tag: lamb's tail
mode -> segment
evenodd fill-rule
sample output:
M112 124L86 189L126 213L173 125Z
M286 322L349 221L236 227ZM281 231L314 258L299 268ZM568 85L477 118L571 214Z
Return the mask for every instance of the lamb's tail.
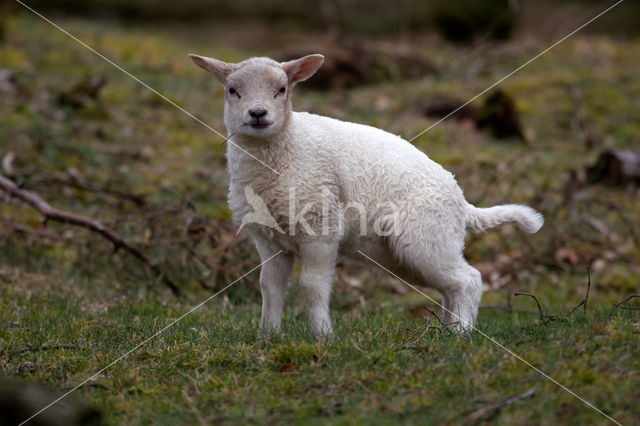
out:
M544 222L544 217L537 211L529 207L515 204L495 206L488 208L478 208L470 204L468 205L467 228L475 232L480 232L506 222L515 222L519 228L528 233L535 233L541 228Z

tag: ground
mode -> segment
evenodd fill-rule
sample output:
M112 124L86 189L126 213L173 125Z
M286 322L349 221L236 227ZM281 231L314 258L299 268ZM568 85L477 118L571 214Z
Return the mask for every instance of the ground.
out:
M455 174L470 201L480 206L519 201L539 209L548 219L541 233L528 237L509 225L468 239L467 258L483 272L487 286L476 332L461 337L442 330L426 308L437 310L436 304L372 268L340 268L332 305L337 330L334 340L314 342L294 290L282 337L258 338L259 304L257 270L79 388L76 393L103 411L108 424L279 423L285 422L359 424L494 422L500 424L605 424L610 420L580 400L578 395L623 425L638 419L640 319L636 311L613 306L638 291L640 193L635 188L614 188L588 184L583 173L603 149L634 149L640 138L640 80L637 69L640 41L578 34L507 80L501 87L513 97L521 113L527 142L497 140L468 122L445 121L412 142ZM41 221L37 211L3 198L0 250L0 372L4 375L71 389L260 263L244 236L236 236L225 201L227 180L222 139L47 23L26 14L11 21L0 49L0 68L16 73L0 101L0 144L4 174L59 207L100 219L146 252L183 291L174 297L158 278L121 250L114 253L109 243L84 230ZM457 48L432 37L417 37L402 41L430 58L438 72L413 80L382 81L350 89L296 92L296 108L373 125L410 138L436 121L421 114L426 102L443 94L469 99L554 41L528 36L504 44ZM255 46L229 28L196 31L177 28L130 27L102 22L55 17L58 24L223 134L221 88L186 57L190 52L234 60L272 52L271 45ZM96 98L77 84L102 75L107 82ZM586 296L589 265L591 285L587 306L566 314ZM541 319L533 298L513 295L516 291L534 293L545 312ZM543 375L541 371L570 390L574 395Z

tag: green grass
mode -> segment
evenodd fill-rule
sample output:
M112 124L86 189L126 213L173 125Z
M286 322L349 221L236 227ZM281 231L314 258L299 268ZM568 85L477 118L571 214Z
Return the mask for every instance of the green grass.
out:
M0 373L69 390L259 263L253 248L230 224L225 199L227 182L222 145L219 138L36 17L20 16L10 23L6 41L0 47L0 68L16 71L21 87L19 93L0 97L0 155L15 153L12 178L57 206L101 219L146 252L185 292L179 299L167 293L159 280L130 257L85 230L50 223L44 228L33 209L3 200L0 206ZM548 222L539 234L525 237L509 226L469 238L466 254L471 263L482 267L488 287L482 305L511 305L518 310L536 310L532 299L509 296L515 291L529 291L539 297L546 314L563 315L585 296L587 264L591 267L592 290L586 317L579 308L568 320L541 323L536 314L481 309L478 328L623 424L632 424L638 417L640 320L636 310L611 310L612 304L638 291L640 258L639 237L640 194L637 190L585 185L582 171L602 149L636 148L640 130L640 85L636 70L640 41L577 35L504 83L522 111L528 145L500 141L454 122L444 122L414 143L455 173L470 201L485 206L509 201L531 204L545 213ZM284 335L266 339L256 337L260 306L256 271L76 391L104 412L109 424L296 423L390 424L395 423L450 424L468 422L493 403L535 389L535 396L489 412L487 420L502 424L606 424L607 419L481 335L457 336L423 328L426 321L409 314L414 307L430 302L366 268L341 267L333 298L336 338L315 343L295 294L286 315ZM442 92L469 98L546 47L544 41L515 41L491 48L463 49L428 39L439 74L414 81L387 82L348 91L296 93L297 108L378 126L411 138L432 122L419 114L421 103ZM255 54L270 54L279 46L233 44L233 27L212 29L226 37L224 45L207 38L174 38L160 29L134 30L108 23L55 18L69 31L222 132L222 91L185 57L189 51L236 61ZM108 83L98 99L77 110L59 105L55 99L81 79L104 74ZM580 106L599 145L588 149L575 127L575 109ZM566 172L577 171L578 187L571 187ZM37 350L57 345L72 345L71 349ZM575 260L562 258L563 249L575 253ZM583 101L576 106L571 90Z
M336 338L316 343L309 334L304 316L288 311L283 335L267 339L257 338L258 305L229 306L217 298L153 339L76 391L106 412L109 424L136 423L183 424L218 421L225 423L321 422L390 424L408 422L434 424L463 422L475 411L496 401L534 389L535 397L506 406L497 418L499 424L530 422L546 424L604 424L606 419L477 332L465 337L420 329L424 322L409 315L405 306L425 302L412 294L387 307L374 306L336 314ZM46 291L17 291L3 285L2 299L11 301L13 309L4 309L0 321L11 325L1 333L5 373L56 385L64 389L73 387L187 311L190 304L148 295L114 295L105 290L75 296L73 290L52 286ZM593 297L586 318L580 310L567 321L542 324L535 315L483 312L478 328L623 424L630 424L640 413L634 399L638 391L638 316L631 311L613 311ZM55 344L71 344L75 348L39 351L19 350Z

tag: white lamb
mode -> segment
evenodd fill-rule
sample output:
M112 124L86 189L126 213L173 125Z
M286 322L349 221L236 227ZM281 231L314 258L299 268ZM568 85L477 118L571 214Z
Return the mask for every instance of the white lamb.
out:
M323 63L323 55L311 55L281 64L269 58L253 58L234 64L196 55L189 55L197 65L213 74L226 90L224 123L230 136L227 153L230 175L229 203L235 223L244 225L263 261L279 253L262 266L260 280L263 302L260 328L262 333L279 331L288 284L295 259L300 261L300 286L305 297L312 329L316 336L332 334L329 304L335 265L339 258L372 264L365 255L402 277L436 289L443 294L443 321L460 330L470 330L474 325L483 289L481 274L463 258L465 230L481 231L505 222L516 222L524 232L535 233L543 225L543 217L533 209L519 205L506 205L479 209L467 202L453 175L402 138L376 128L291 110L291 92L295 84L312 76ZM256 215L256 205L250 198L260 198L275 222L241 220L248 214Z

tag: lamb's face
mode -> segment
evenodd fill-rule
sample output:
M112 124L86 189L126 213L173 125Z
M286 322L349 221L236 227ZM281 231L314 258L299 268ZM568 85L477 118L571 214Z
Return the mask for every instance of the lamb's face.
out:
M295 84L308 78L316 72L324 60L323 55L309 55L296 60L280 63L268 58L252 58L237 64L226 63L215 59L190 54L193 61L202 68L212 73L225 88L225 124L230 134L246 135L259 138L275 135L282 131L287 124L291 109L290 92Z
M260 62L249 62L229 75L225 83L225 123L229 132L254 136L268 136L279 133L286 124L291 108L288 77L279 63L267 64Z

